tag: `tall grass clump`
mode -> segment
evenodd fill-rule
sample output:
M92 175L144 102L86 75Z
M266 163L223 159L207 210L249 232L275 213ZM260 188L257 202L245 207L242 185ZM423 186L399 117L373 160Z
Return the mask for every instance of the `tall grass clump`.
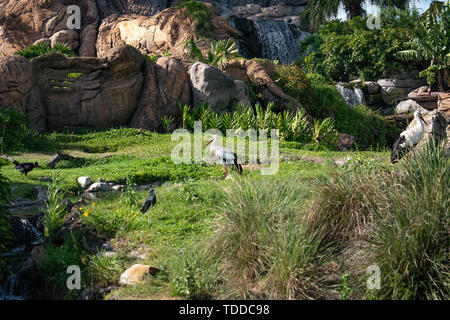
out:
M449 252L450 234L450 198L449 194L450 186L450 176L449 161L446 157L444 150L430 143L419 153L404 162L400 178L400 187L391 195L389 210L379 211L380 217L374 234L371 240L375 251L376 260L381 269L382 278L380 297L390 299L450 299L450 256Z
M302 298L310 297L312 291L315 275L315 269L321 263L322 259L318 254L318 241L315 235L306 233L303 222L302 205L307 193L304 185L298 179L291 176L282 178L269 178L258 181L239 180L232 183L229 187L224 189L227 198L218 210L221 214L217 222L217 227L213 237L211 251L217 255L221 256L221 272L226 281L226 296L236 298L258 298L279 299Z
M43 218L45 228L44 232L44 236L52 242L61 229L64 223L66 213L66 209L64 203L63 205L64 194L57 186L56 181L49 185L47 192L47 207L44 213Z
M308 217L308 231L320 234L320 247L331 254L339 255L345 252L357 259L353 267L366 267L374 263L381 268L381 289L377 294L379 299L446 299L450 297L449 286L450 272L449 237L450 199L448 191L450 187L449 161L443 150L431 143L412 157L406 159L394 171L371 165L361 169L349 167L334 173L317 187Z

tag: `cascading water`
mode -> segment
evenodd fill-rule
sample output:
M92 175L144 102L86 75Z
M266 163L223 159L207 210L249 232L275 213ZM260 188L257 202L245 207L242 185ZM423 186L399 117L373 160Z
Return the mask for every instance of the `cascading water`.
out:
M16 247L9 252L2 255L2 257L6 258L10 261L9 266L9 272L4 277L2 282L0 282L0 300L25 300L27 297L27 284L22 275L27 273L33 265L33 261L30 257L30 248L43 243L44 239L41 233L28 219L20 218L18 225L21 229L21 233L29 235L29 240L26 244Z
M364 94L362 90L362 89L355 87L350 89L345 87L341 84L336 84L336 87L340 93L342 97L348 106L353 107L364 103Z
M283 64L289 64L296 60L300 56L299 47L300 42L311 34L301 31L295 25L289 24L286 20L268 19L255 19L257 20L252 20L257 41L262 46L260 57L278 61Z

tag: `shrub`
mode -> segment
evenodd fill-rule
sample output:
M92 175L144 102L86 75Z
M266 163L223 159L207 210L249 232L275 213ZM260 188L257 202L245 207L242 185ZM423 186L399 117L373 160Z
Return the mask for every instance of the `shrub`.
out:
M341 133L346 133L355 136L358 147L362 149L381 149L391 146L402 130L392 124L388 123L384 118L376 112L364 106L365 105L350 108L345 103L339 92L335 87L330 85L321 84L313 86L313 93L314 107L310 108L310 112L311 116L318 118L330 117L334 119L337 131Z
M180 5L181 8L186 8L188 11L193 21L194 25L194 31L202 35L206 35L215 29L211 21L212 15L211 11L208 8L204 3L197 1L189 1L185 2L182 2Z
M0 153L31 150L41 149L45 147L46 143L46 138L29 128L26 115L15 107L0 109Z
M75 57L76 53L70 48L64 45L58 44L52 47L43 43L41 43L36 45L32 45L26 48L15 53L27 59L32 59L44 55L52 53L60 53L64 55L69 58L71 57Z
M274 78L275 82L282 88L285 93L289 95L298 100L303 108L305 108L308 113L311 113L311 109L314 103L313 96L314 93L310 81L303 70L295 65L293 64L291 65L281 65L277 66L276 71Z
M372 30L368 29L365 18L357 17L346 21L334 20L326 22L322 25L316 34L302 42L299 49L307 55L312 51L316 54L313 59L316 70L328 78L345 81L355 77L360 77L367 80L388 76L396 73L421 69L421 62L405 64L394 56L396 52L407 49L408 35L416 32L419 15L417 11L397 10L385 10L381 16L381 28ZM296 62L300 65L305 65L304 55Z

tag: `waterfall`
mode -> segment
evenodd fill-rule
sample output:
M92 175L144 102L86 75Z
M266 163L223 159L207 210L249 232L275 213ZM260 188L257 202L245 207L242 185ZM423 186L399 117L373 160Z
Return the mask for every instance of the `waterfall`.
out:
M336 87L340 93L343 98L345 102L348 106L353 107L364 103L364 94L362 90L362 89L355 87L351 89L345 87L341 84L336 84Z
M272 60L279 60L280 63L285 64L289 64L296 60L299 56L299 43L306 38L309 34L298 29L296 26L288 24L288 22L284 20L268 19L263 20L253 20L253 22L258 41L262 46L262 57Z

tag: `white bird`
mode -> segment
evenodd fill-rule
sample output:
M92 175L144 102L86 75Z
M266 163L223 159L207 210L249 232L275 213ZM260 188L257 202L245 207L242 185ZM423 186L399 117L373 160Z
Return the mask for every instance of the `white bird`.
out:
M402 132L399 137L395 142L392 149L391 158L391 163L398 162L401 158L408 150L416 145L421 139L424 132L424 124L428 126L428 123L424 119L418 110L414 112L414 117L417 121L416 125Z
M230 165L240 174L242 174L243 168L238 162L237 156L234 152L229 149L216 145L217 139L217 135L212 135L211 139L210 139L206 145L207 146L211 143L210 149L211 155L214 161L219 164L222 164L225 172L224 177L226 179L228 175L228 171L226 165Z

